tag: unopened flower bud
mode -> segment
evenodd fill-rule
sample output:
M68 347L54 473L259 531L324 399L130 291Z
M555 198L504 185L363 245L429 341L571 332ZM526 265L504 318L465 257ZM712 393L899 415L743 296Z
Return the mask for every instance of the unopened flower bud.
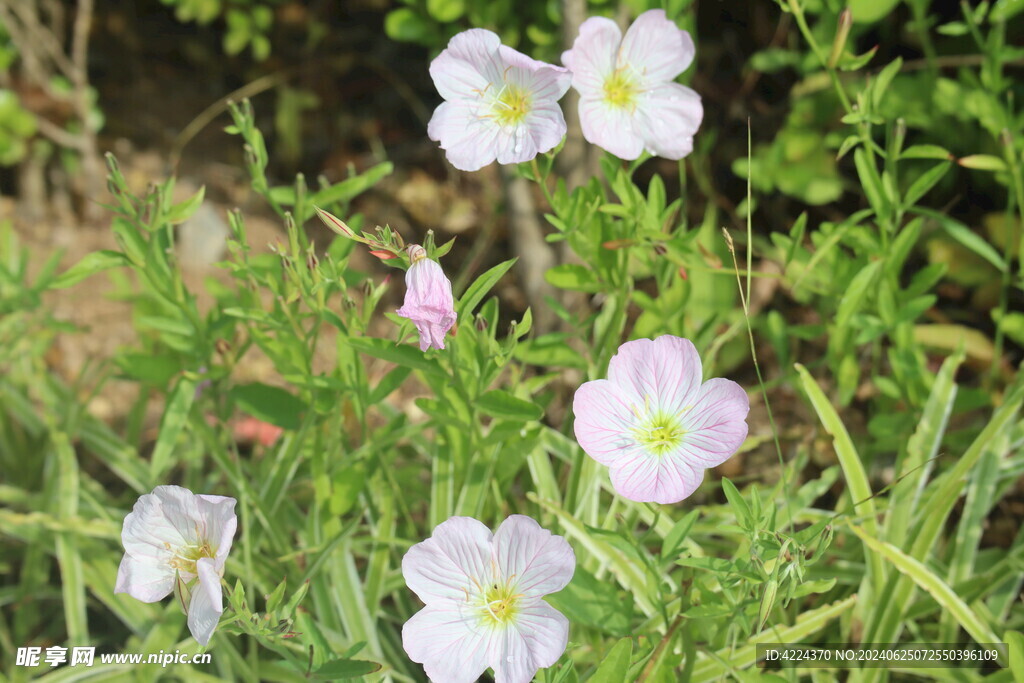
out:
M454 324L456 319L451 283L445 275L439 263L427 257L425 249L419 245L410 245L408 249L411 265L406 274L407 290L403 306L396 311L398 315L412 320L420 334L420 347L422 351L432 348L445 349L444 337Z

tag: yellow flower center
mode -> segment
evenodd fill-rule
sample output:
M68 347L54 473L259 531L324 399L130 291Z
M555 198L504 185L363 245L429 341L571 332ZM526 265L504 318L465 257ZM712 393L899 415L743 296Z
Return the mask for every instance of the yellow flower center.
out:
M501 624L506 624L512 620L517 613L517 605L522 596L513 592L512 586L505 584L493 583L484 591L483 602L480 616L484 622L494 625Z
M628 108L635 106L637 96L640 91L637 80L620 68L615 70L605 81L603 86L605 102L615 107Z
M181 547L177 554L170 562L171 567L181 572L196 575L197 571L196 564L199 559L206 558L213 558L215 555L215 549L211 547L210 542L203 542L200 544L192 544Z
M644 447L651 455L661 456L675 449L683 442L683 438L687 432L682 425L678 415L670 415L659 411L654 413L648 413L634 430L634 435L638 443Z
M522 122L532 109L532 97L528 91L516 85L505 83L493 99L491 114L500 126L513 126Z

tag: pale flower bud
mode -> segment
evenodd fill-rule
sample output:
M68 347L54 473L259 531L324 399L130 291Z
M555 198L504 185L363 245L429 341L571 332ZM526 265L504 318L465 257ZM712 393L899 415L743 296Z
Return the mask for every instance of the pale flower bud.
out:
M412 320L420 334L420 347L422 351L432 348L445 349L444 337L456 321L451 283L445 275L439 263L427 257L425 249L419 245L410 245L407 250L412 264L406 274L407 290L403 306L396 311L398 315Z

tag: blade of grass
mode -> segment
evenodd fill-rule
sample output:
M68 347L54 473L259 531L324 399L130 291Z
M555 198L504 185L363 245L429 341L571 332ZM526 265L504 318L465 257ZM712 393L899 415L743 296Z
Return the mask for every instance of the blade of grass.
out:
M833 437L834 447L847 483L855 512L859 516L864 516L864 525L868 532L877 536L878 532L877 515L872 493L864 467L846 428L833 407L814 379L802 364L795 365L800 376L803 387L827 432ZM865 547L869 571L866 580L872 588L872 596L881 591L885 577L885 572L880 558Z
M999 639L989 626L985 623L971 609L944 581L920 562L892 545L873 537L864 529L851 524L852 531L867 545L891 563L898 571L907 576L919 587L931 594L957 621L978 644L998 644ZM1001 659L1005 663L1006 651L1000 651Z
M72 645L84 644L89 642L86 606L86 590L81 557L78 548L78 540L72 532L59 532L56 536L56 554L61 573L61 585L68 642ZM66 434L60 431L52 431L51 440L56 456L58 478L57 497L57 514L60 519L66 521L77 517L79 497L79 472L77 458Z

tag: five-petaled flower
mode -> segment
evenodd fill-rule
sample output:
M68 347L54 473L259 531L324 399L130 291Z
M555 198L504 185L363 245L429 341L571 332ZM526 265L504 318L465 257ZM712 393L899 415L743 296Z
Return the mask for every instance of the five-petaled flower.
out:
M568 638L568 619L541 599L545 595L562 590L572 578L575 568L575 555L565 539L553 535L528 516L513 515L506 519L493 535L480 521L466 517L454 517L437 526L431 538L413 546L403 558L402 569L407 585L427 604L403 627L403 646L412 660L423 664L428 676L437 683L472 683L489 667L493 669L496 683L528 683L539 669L553 665L565 650Z
M496 160L502 165L532 160L537 154L549 151L560 142L566 131L566 124L558 103L570 86L571 76L566 69L534 60L502 44L498 35L485 29L470 29L454 36L444 51L432 61L429 71L437 89L445 101L437 107L428 125L429 139L439 142L452 166L465 171L475 171Z
M700 484L705 469L719 465L735 453L746 438L749 401L745 391L734 381L718 378L702 383L702 364L696 349L689 340L667 335L654 340L642 339L624 343L610 362L607 379L585 382L574 396L575 434L584 451L598 462L609 467L611 480L616 491L625 497L638 502L675 503L689 496Z
M149 603L160 601L174 591L187 615L189 631L201 645L206 646L218 624L223 610L221 579L237 525L234 498L210 495L196 495L184 488L176 486L158 486L151 493L141 496L123 522L122 539L126 551L118 571L115 593L127 593L138 600Z
M699 94L673 80L690 66L695 54L693 39L667 18L664 10L656 9L642 13L623 36L614 21L603 17L592 17L583 22L572 49L563 53L562 61L572 72L572 85L580 94L579 111L583 134L586 139L623 159L636 160L645 149L655 155L678 160L693 151L693 136L703 119L703 109Z
M423 352L430 348L445 349L444 338L456 321L451 283L445 275L439 263L429 258L424 248L418 245L410 245L407 250L412 262L405 276L407 288L403 306L395 311L398 315L413 321L420 335L420 348Z

